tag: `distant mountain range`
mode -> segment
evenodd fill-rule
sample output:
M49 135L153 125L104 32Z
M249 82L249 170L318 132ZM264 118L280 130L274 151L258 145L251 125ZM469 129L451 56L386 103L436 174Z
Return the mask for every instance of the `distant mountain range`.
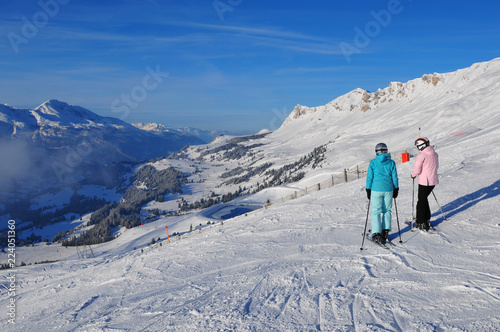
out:
M73 106L57 100L50 100L33 109L19 109L6 105L0 105L0 152L3 161L0 167L0 183L2 193L30 191L37 187L43 188L65 184L71 184L103 172L100 180L95 180L100 184L107 183L105 168L114 163L144 161L169 155L185 146L206 143L203 139L182 130L164 130L160 134L139 128L116 118L101 116L79 106Z
M152 123L132 123L132 125L142 130L144 130L157 135L163 136L172 134L176 134L186 136L191 136L196 137L202 140L207 143L211 142L214 139L218 136L223 135L235 135L235 133L230 132L221 130L213 131L200 129L189 127L184 127L180 128L176 127L166 126L162 124Z

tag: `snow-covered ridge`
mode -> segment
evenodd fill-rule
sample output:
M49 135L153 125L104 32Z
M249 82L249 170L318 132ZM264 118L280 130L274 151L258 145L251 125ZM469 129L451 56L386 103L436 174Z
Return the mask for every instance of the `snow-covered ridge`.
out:
M55 129L61 130L76 129L83 129L102 128L107 126L111 126L117 128L124 128L128 125L123 121L115 118L103 117L91 111L79 106L74 106L54 99L45 102L32 110L26 109L18 109L8 106L3 106L0 109L0 125L6 129L11 126L11 138L15 138L19 131L29 131L33 134L37 131L47 135L47 131ZM129 130L135 128L130 125Z
M358 88L346 94L335 99L324 106L310 107L301 105L297 105L283 124L284 125L307 114L315 114L320 117L322 113L329 112L356 112L360 111L365 112L375 109L385 104L400 101L405 101L412 102L421 98L432 98L442 94L444 90L448 93L456 94L461 97L467 91L461 91L473 82L477 85L475 80L490 73L497 73L500 69L500 57L487 62L477 63L467 68L458 70L454 72L441 74L437 73L431 74L425 74L420 78L414 79L405 83L399 82L391 82L385 89L379 89L375 92L371 92Z
M133 123L131 124L138 128L144 130L151 132L162 132L167 131L170 129L166 126L161 124L153 123L144 123L138 122L140 123Z

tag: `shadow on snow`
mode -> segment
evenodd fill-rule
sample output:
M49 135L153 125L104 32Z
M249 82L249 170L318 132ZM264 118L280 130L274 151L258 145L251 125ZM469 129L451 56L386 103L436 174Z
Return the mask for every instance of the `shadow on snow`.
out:
M498 180L489 186L485 187L474 192L461 197L453 201L448 203L442 207L442 212L444 213L444 217L441 213L441 210L438 209L433 215L434 216L440 215L440 217L434 221L433 225L438 225L444 221L444 220L462 212L470 208L480 202L500 195L500 180ZM437 197L434 197L436 202L438 202ZM428 199L432 199L431 197Z
M431 215L434 217L440 216L436 220L431 222L432 226L436 226L440 224L448 218L450 218L470 208L480 202L500 195L500 180L498 180L490 185L474 192L463 196L442 206L442 213L439 207L436 212ZM401 229L401 234L411 231L411 226L407 225ZM429 198L430 204L432 205L431 201L436 202L438 206L439 202L436 196L430 195ZM390 236L391 240L399 239L398 232Z

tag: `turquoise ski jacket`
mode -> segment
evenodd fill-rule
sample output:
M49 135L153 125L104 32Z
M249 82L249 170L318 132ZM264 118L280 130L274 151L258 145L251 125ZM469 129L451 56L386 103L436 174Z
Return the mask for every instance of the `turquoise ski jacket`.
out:
M375 191L387 192L392 191L396 188L399 188L397 170L395 162L391 158L390 153L382 153L377 155L375 159L371 160L369 166L367 173L366 184L366 189L369 189Z

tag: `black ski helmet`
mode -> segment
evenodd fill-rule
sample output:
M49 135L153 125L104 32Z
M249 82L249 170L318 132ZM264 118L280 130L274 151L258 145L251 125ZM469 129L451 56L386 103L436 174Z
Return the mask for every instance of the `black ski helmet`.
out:
M375 148L375 151L377 155L381 153L387 153L388 151L387 145L384 143L378 143Z
M418 137L415 142L415 146L416 146L419 151L420 149L420 151L424 149L431 144L428 138L424 137Z

